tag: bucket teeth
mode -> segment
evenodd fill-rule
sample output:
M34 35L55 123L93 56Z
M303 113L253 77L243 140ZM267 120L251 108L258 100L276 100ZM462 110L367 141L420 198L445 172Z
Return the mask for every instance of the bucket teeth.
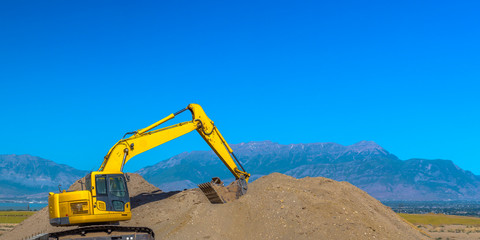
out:
M216 186L215 185L209 182L205 183L203 183L198 185L199 187L211 203L214 204L225 203L225 202L218 191L217 193Z
M199 187L212 204L216 204L221 203L225 203L234 201L246 193L248 188L247 183L243 177L241 177L230 184L226 188L222 181L218 177L214 177L211 182L203 183L198 185Z

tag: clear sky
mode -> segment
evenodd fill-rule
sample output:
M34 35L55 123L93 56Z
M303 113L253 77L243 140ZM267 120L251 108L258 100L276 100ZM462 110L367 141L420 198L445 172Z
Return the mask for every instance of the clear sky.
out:
M480 174L479 128L480 118L480 6L478 1L336 1L100 1L1 1L0 6L0 154L31 154L86 170L97 170L108 149L127 132L142 128L194 102L201 104L230 143L269 140L283 144L321 142L335 142L346 145L370 139L401 158L451 159L460 167ZM131 159L126 169L134 171L184 151L207 150L207 146L195 132ZM191 118L186 114L177 121Z

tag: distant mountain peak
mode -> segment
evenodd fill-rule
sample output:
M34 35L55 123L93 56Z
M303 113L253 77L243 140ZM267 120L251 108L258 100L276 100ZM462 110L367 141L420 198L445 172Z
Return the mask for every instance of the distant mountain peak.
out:
M235 145L243 146L247 145L245 146L263 145L272 145L277 144L279 143L275 143L269 140L265 140L263 141L256 141L242 142L238 144L232 144Z
M378 151L383 153L387 153L387 151L382 147L373 141L369 141L363 140L359 142L348 146L347 147L349 150L357 152L369 152Z
M269 140L264 140L266 141L256 141L244 142L237 144L231 144L231 145L233 148L245 150L250 151L255 151L259 149L268 149L277 148L281 145L280 144L273 142Z
M380 148L382 147L373 141L363 140L361 141L356 143L349 146L356 146L369 147L373 147Z

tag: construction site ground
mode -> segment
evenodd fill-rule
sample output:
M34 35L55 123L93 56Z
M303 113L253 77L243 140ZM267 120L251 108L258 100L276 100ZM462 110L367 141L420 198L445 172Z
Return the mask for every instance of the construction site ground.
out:
M278 173L273 173L249 184L248 193L237 200L226 204L211 204L199 189L165 193L147 182L140 175L130 174L128 186L132 204L132 220L119 223L125 226L142 226L151 228L155 233L156 239L390 239L429 239L430 237L400 217L390 209L363 191L346 182L339 182L322 177L297 179ZM1 239L23 239L41 233L65 230L74 227L53 227L49 225L48 210L44 208L18 225L11 231L0 236ZM69 190L80 189L80 184L76 183Z

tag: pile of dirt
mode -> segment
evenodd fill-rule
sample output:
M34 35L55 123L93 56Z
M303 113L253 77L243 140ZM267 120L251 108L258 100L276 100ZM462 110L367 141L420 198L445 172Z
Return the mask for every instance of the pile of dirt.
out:
M363 191L346 182L339 182L320 177L297 179L285 175L274 173L259 179L249 185L248 193L236 201L226 204L211 204L198 188L179 192L165 193L155 189L138 175L131 179L128 187L131 192L138 193L132 197L132 220L119 223L126 226L145 226L154 230L157 239L429 239L403 220L390 209ZM52 227L48 224L48 211L43 209L3 236L7 239L21 239L36 233L62 230L66 228ZM150 191L138 191L134 189L139 185Z

